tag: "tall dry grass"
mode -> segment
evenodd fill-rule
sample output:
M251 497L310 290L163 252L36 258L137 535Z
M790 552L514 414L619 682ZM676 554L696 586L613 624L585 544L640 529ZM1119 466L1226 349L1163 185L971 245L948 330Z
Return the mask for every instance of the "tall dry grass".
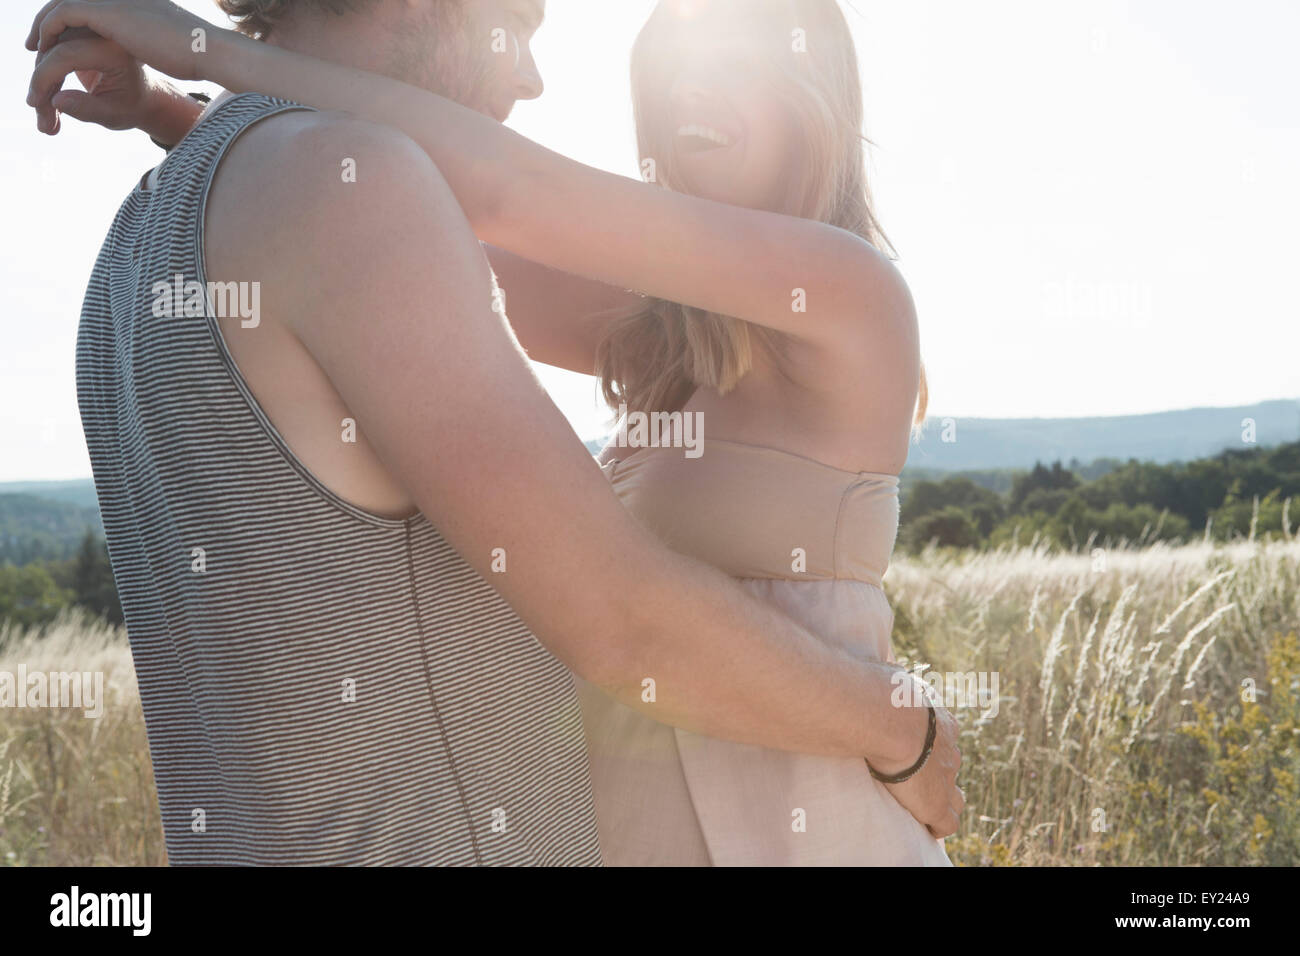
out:
M885 583L896 609L895 648L901 656L943 672L998 672L1001 698L997 716L982 720L978 708L954 710L962 724L963 786L969 803L962 829L949 843L950 856L963 864L1294 865L1300 862L1300 641L1300 540L1293 539L1060 553L1036 544L984 553L926 553L896 561Z
M85 717L83 709L0 709L0 863L11 865L165 865L166 859L150 758L131 657L125 632L71 611L46 628L24 633L8 627L0 628L0 670L15 674L23 664L29 673L37 671L103 672L104 711L100 717Z
M959 834L948 841L950 855L961 864L1263 864L1294 865L1300 861L1300 640L1300 539L1118 549L1094 555L1059 553L1034 544L985 553L926 553L897 559L885 582L897 612L895 644L901 655L943 671L997 671L1000 685L999 714L989 719L959 708L968 809ZM0 862L12 864L159 864L166 862L145 736L128 647L122 632L69 616L41 633L0 632L0 670L102 670L107 705L103 717L87 720L80 711L0 709Z

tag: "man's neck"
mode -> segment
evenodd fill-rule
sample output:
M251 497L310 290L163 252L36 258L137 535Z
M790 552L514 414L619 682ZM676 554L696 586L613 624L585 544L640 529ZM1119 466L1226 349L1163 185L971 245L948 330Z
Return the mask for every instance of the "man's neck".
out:
M385 27L377 26L374 18L329 14L315 15L289 12L282 18L262 43L360 69L383 73L383 59L386 55L391 41ZM202 118L235 94L223 90L207 107Z
M290 12L279 21L264 42L291 51L373 72L384 73L393 40L391 30L379 17L342 14Z

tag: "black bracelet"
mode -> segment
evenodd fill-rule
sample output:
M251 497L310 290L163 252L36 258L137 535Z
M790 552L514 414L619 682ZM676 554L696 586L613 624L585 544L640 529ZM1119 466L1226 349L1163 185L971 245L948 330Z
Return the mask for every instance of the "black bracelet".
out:
M200 92L191 92L187 95L196 101L205 105L205 106L211 102L211 98L208 94ZM174 148L175 144L169 145L165 144L154 138L150 137L152 143L164 151L169 152Z
M892 784L904 782L918 772L926 762L933 749L937 732L937 717L933 704L926 702L929 710L927 734L925 740L924 748L920 757L911 767L892 775L883 775L879 773L864 759L873 778L883 783Z

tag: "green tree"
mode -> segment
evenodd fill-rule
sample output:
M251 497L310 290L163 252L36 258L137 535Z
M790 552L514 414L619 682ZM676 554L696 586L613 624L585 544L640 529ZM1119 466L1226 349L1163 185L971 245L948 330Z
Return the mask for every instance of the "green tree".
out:
M1021 513L1025 511L1024 504L1031 494L1038 490L1048 491L1069 490L1076 488L1079 483L1076 476L1057 461L1050 469L1038 462L1030 472L1019 475L1014 481L1010 496L1010 510L1014 513Z
M123 624L123 617L105 541L88 530L82 541L73 569L72 588L75 602L114 624Z
M910 549L919 550L932 542L940 546L965 548L976 547L981 543L981 536L972 518L961 507L949 506L939 511L925 515L908 525L903 539Z
M977 527L981 538L987 535L1004 516L1005 508L1001 495L978 484L967 476L953 476L940 481L919 481L910 487L902 503L900 519L905 528L925 516L953 506L966 510Z
M7 564L0 566L0 621L8 620L22 627L32 627L49 623L72 599L72 593L66 589L59 587L44 565L34 564L19 567Z

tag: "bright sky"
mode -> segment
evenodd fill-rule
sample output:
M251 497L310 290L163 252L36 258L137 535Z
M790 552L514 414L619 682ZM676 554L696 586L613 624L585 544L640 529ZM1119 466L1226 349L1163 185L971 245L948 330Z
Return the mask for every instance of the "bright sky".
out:
M878 212L897 249L918 305L935 414L958 417L1090 416L1245 403L1299 395L1296 266L1300 259L1300 73L1293 42L1300 33L1300 6L1289 0L1250 0L1230 6L1198 0L1097 0L1043 3L1039 0L853 0L849 14L862 58ZM9 303L0 324L0 481L84 477L90 475L75 402L73 366L77 320L86 280L114 211L139 175L162 158L142 134L115 134L69 121L54 140L35 133L33 114L23 104L32 59L20 46L39 0L7 0L0 12L0 35L9 46L0 66L0 158L12 184L1 198L0 279ZM628 50L653 0L552 0L534 48L548 88L540 102L521 104L509 125L554 149L613 172L637 174L627 75ZM584 438L604 432L590 378L542 370L551 393ZM224 23L210 0L185 0L184 6Z

